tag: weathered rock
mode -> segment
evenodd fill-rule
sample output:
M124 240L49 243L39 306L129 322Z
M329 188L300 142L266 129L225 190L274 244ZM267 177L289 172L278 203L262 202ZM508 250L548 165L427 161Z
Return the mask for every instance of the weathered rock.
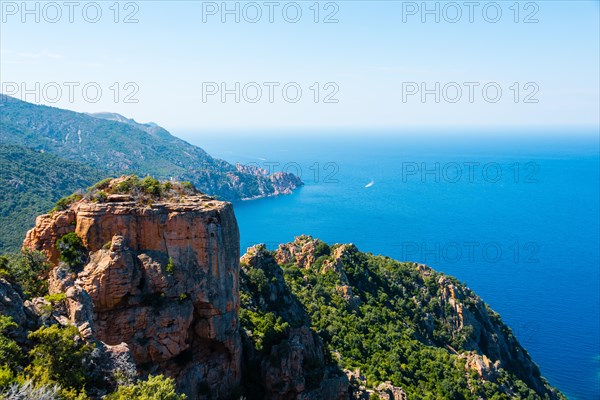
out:
M394 386L388 380L378 385L375 391L378 395L380 399L385 400L406 400L407 396L406 392L402 389L398 387Z
M83 272L79 274L79 282L83 289L89 294L93 301L95 310L99 312L116 308L129 295L135 295L140 293L139 286L141 275L136 267L135 254L127 249L124 244L123 236L114 235L109 249L101 249L92 254L90 261L84 268Z
M58 262L60 254L55 245L58 239L66 234L75 231L75 212L71 209L64 211L60 211L49 214L45 214L37 217L35 227L28 231L22 247L38 250L46 253L50 261L54 263Z
M495 382L499 376L499 368L500 364L499 360L494 363L485 355L480 355L474 352L470 352L465 354L461 354L458 358L464 358L466 362L465 366L468 372L472 370L477 372L478 376L484 380L489 381Z
M94 332L94 309L92 300L86 291L79 286L71 286L66 291L67 314L69 317L71 323L78 327L80 333L84 339L92 339Z
M241 260L242 268L241 281L246 293L251 295L251 304L246 305L258 313L273 312L291 327L284 332L284 336L265 351L257 351L254 347L251 337L244 334L244 364L245 383L252 378L257 380L251 384L258 384L264 393L263 398L278 400L296 399L307 400L336 400L349 399L349 382L337 365L326 364L324 346L318 334L310 328L310 320L301 304L290 291L285 282L282 269L262 244L249 248ZM258 292L249 291L249 276L254 268L263 270L269 286Z
M529 386L539 393L548 391L538 366L531 359L527 352L519 343L514 335L503 324L499 323L500 317L479 298L463 286L456 286L451 279L441 276L437 282L440 288L438 296L441 306L450 305L453 312L445 314L445 319L451 323L453 336L463 335L465 340L462 345L464 349L485 355L484 357L470 358L471 366L482 376L489 376L493 380L496 375L494 369L503 368L512 371ZM428 268L421 266L421 274L426 274ZM468 327L468 334L463 334L464 327ZM465 299L472 299L466 303ZM494 368L489 368L493 364Z
M38 325L37 317L32 309L25 304L21 295L9 282L4 279L0 278L0 315L4 315L10 317L18 326L15 333L18 339L24 340L26 338L28 329L32 329Z
M238 289L239 263L239 234L232 206L200 195L190 195L172 201L143 206L133 202L127 197L111 197L110 202L98 203L82 200L65 211L38 217L36 225L27 235L24 247L45 252L53 262L57 262L59 254L55 246L56 240L68 232L76 232L89 252L89 263L75 276L56 267L51 274L51 292L66 292L69 318L80 330L84 336L97 338L108 346L116 346L125 342L141 372L164 373L175 378L179 386L191 399L212 398L228 398L240 381L241 348L238 327L239 294Z
M310 268L316 259L315 254L314 255L317 242L307 235L303 235L296 238L294 242L280 245L275 255L275 258L278 264L284 264L295 263L304 268Z

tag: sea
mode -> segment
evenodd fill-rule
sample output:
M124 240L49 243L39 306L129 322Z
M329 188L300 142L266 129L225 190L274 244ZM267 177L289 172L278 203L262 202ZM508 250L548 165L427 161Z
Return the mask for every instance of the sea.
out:
M179 136L229 162L256 165L273 172L284 171L300 175L305 185L292 194L233 203L240 229L242 252L255 243L264 243L271 249L304 233L330 243L354 243L362 251L389 256L399 260L425 263L437 270L456 277L465 283L502 316L549 381L573 400L596 400L600 398L600 344L599 175L600 165L598 131L580 129L544 129L504 132L472 129L463 131L370 131L355 129L344 131L303 131L177 132Z

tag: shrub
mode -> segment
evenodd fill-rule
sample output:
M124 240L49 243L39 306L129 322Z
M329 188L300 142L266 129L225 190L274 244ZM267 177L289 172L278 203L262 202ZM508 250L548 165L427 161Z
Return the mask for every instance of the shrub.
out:
M62 198L58 200L55 206L52 210L53 211L62 211L67 209L74 203L82 199L83 195L81 193L77 192Z
M173 379L165 377L161 375L149 376L147 380L143 381L139 381L133 385L119 387L116 392L111 394L106 397L107 400L129 400L133 399L140 400L182 400L186 399L186 396L182 394L178 394L175 389L175 384Z
M66 300L66 294L64 293L59 293L55 294L51 294L44 296L44 299L51 303L53 305L54 305Z
M8 257L6 256L0 256L0 279L10 279L11 275L9 267L9 263L10 261Z
M316 247L315 246L315 250L314 254L315 258L318 258L322 256L328 256L331 254L331 250L330 246L326 243L325 242L319 241Z
M107 201L108 197L108 195L103 190L99 190L101 191L98 191L92 195L91 199L93 202L97 202L102 203Z
M25 373L34 383L43 385L54 384L79 391L83 389L86 383L86 373L83 361L90 355L92 347L80 340L78 329L74 326L61 328L56 325L48 327L42 327L28 335L29 339L36 343L29 354L32 359L30 365L25 368Z
M82 241L74 231L63 236L57 240L56 244L60 254L60 260L66 263L69 267L73 269L82 267L86 260L87 256L87 251Z
M195 190L195 186L190 182L188 181L185 181L181 182L182 187L187 190Z
M263 269L257 268L252 268L247 271L246 276L248 280L248 285L254 293L259 294L263 296L267 296L269 287L269 281Z
M22 383L13 383L5 390L0 392L0 399L21 400L59 400L60 398L59 394L60 388L56 385L36 385L29 380Z
M15 377L11 368L6 364L2 365L0 365L0 388L3 388L8 386L14 382L15 381ZM0 394L0 399L3 399L1 392Z
M166 272L169 274L174 274L175 271L175 267L173 259L170 257L166 266Z
M140 185L141 188L144 193L157 197L160 197L163 191L163 187L159 181L149 176L148 176L141 180Z
M252 336L255 341L257 350L262 351L267 355L270 351L272 346L280 342L285 336L285 334L289 328L289 323L284 321L280 316L276 316L274 313L270 312L265 313L242 309L240 313L240 317L242 324L252 332Z
M112 180L112 178L106 178L102 180L93 185L89 190L106 190L109 186L109 185Z
M40 297L48 294L48 283L46 278L48 273L53 267L48 261L45 254L37 251L26 249L18 255L0 257L0 276L10 281L19 285L22 289L26 297L30 298L35 297Z
M113 190L117 193L130 194L133 188L139 187L139 178L135 175L131 175L125 180L119 183L115 189Z
M21 350L17 343L7 335L12 330L19 326L13 321L11 317L4 315L0 315L0 359L3 365L2 366L3 369L8 369L9 372L14 372L21 359ZM1 373L3 381L7 379L8 374L4 371Z

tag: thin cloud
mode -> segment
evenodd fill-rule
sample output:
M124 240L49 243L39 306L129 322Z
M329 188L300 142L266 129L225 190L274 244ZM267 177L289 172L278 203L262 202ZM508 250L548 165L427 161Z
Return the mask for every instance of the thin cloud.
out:
M16 53L16 56L20 58L31 59L62 59L64 55L60 54L51 52L47 50L43 50L40 52L24 52Z

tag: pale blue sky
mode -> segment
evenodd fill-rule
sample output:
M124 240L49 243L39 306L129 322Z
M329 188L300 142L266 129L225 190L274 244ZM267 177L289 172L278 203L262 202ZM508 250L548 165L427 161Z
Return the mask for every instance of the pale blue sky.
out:
M48 7L44 16L41 3L39 24L29 14L25 23L21 22L22 10L14 10L21 2L2 2L0 78L3 84L24 83L30 88L56 81L64 88L60 101L51 105L82 111L115 111L140 121L154 121L169 129L286 128L379 128L493 126L548 126L597 127L599 116L599 6L597 1L535 1L537 23L522 22L535 8L520 1L519 23L514 23L514 1L498 2L503 13L498 23L486 22L482 15L483 1L475 8L473 24L468 21L468 8L461 6L462 18L456 23L445 22L443 13L438 24L430 14L424 24L420 14L408 15L411 6L419 3L387 1L336 1L338 23L314 23L313 2L298 2L303 13L298 24L284 21L281 10L285 2L275 9L275 23L268 23L268 8L262 5L263 16L258 23L234 22L232 16L223 24L219 14L202 16L210 3L195 1L136 1L138 23L114 23L113 1L100 2L103 14L97 24L84 21L81 7L74 11L75 23L68 23L68 9L62 7L63 17L54 24L44 19L54 18L54 11ZM203 82L236 83L259 82L264 94L258 103L236 102L231 94L223 104L218 95L202 100ZM429 88L455 81L461 85L464 97L455 104L443 99L438 104L430 94L423 103L418 93L402 102L402 89L406 82L426 83ZM63 82L97 82L104 92L98 103L87 102L76 88L74 102L70 102ZM262 82L296 82L304 92L297 103L287 103L277 87L273 104L268 101L268 89ZM127 81L136 83L138 104L115 102L110 86L119 81L122 95L132 90L123 86ZM483 84L494 82L504 91L498 103L487 102L480 93ZM322 88L327 81L339 86L338 103L322 103L323 97L335 87ZM523 103L526 94L534 90L536 86L522 87L529 81L538 86L537 103ZM473 103L469 103L466 82L478 82ZM315 82L321 83L320 101L314 104L311 86ZM121 2L120 20L136 9ZM335 7L321 2L320 21ZM520 83L519 103L513 101L515 81ZM452 19L454 10L448 7L446 16ZM450 2L439 2L440 11ZM495 17L492 7L487 17Z

